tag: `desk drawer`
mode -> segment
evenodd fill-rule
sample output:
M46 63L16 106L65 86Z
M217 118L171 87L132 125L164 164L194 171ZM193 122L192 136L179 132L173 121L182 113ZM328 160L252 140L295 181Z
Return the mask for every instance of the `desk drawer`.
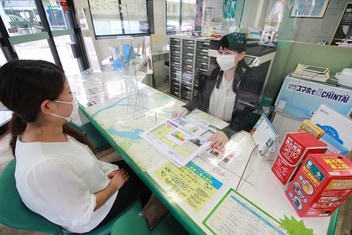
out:
M192 40L183 40L183 45L184 49L186 47L192 48L193 49L195 45L195 42Z
M175 38L170 38L170 45L180 45L181 43L181 39Z

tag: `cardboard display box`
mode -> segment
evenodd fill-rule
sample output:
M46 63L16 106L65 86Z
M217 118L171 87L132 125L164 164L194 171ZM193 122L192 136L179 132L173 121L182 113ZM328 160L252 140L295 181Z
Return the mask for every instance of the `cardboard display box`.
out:
M303 164L301 165L294 178L289 184L285 193L289 201L297 213L301 217L324 217L332 215L337 208L344 202L352 192L352 161L340 154L309 154Z
M293 177L299 166L303 161L308 154L313 153L324 153L327 149L327 145L313 137L312 135L306 132L293 132L291 133L287 133L280 147L279 152L273 164L271 169L273 172L283 185L286 185Z

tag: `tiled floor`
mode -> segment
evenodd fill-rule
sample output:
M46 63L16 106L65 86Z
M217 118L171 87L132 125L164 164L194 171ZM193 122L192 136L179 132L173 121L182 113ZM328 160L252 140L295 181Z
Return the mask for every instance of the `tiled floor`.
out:
M340 213L335 234L336 235L352 235L352 195L344 203L340 208ZM3 168L12 157L8 144L10 137L8 133L4 135L0 136L0 173ZM30 232L9 228L3 225L0 225L0 234L3 235L43 235L43 233ZM109 161L117 157L115 152L111 148L99 154L99 158ZM168 92L167 85L164 85L159 89Z

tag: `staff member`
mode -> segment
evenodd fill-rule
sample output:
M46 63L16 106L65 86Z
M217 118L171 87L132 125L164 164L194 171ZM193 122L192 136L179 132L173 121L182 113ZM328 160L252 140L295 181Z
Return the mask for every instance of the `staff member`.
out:
M251 121L254 116L252 112L259 108L260 104L260 97L263 85L263 81L261 81L252 69L245 63L244 58L246 54L246 41L245 34L236 32L223 36L220 40L220 44L216 60L218 65L211 71L209 71L209 76L203 86L199 87L197 95L191 101L174 112L171 118L182 117L197 108L230 123L227 127L213 134L209 139L212 143L222 147L234 133L243 130L247 131L251 129Z

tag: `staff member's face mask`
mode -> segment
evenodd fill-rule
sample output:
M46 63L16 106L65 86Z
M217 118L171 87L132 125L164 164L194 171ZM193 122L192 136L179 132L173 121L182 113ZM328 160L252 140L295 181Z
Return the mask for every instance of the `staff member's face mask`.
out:
M221 69L221 70L225 71L234 68L236 66L235 59L235 54L220 54L220 52L217 56L216 60L219 65Z

